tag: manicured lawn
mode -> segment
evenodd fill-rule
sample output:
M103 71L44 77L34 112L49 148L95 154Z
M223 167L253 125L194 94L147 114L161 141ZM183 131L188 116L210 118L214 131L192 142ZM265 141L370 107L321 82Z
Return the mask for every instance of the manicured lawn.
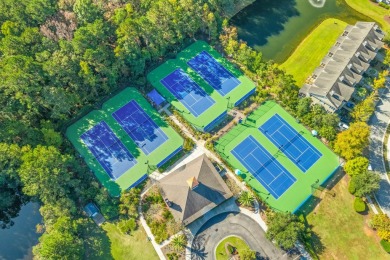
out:
M296 81L296 83L299 87L303 85L305 81L313 72L315 68L319 66L321 61L343 31L348 24L338 19L326 19L305 38L290 57L280 66L287 71L287 73L292 75Z
M110 249L112 257L117 260L140 259L157 260L159 259L152 245L148 240L146 234L144 230L141 226L134 232L130 235L123 235L115 225L111 223L107 223L103 225L103 229L105 230L110 242Z
M385 31L386 31L390 30L390 25L384 18L385 16L389 16L390 12L390 10L388 10L384 8L377 5L369 0L346 0L346 3L350 6L357 11L370 17L378 22Z
M388 259L390 258L381 247L379 243L379 239L374 231L367 226L371 212L367 215L360 215L353 210L353 196L349 194L347 189L348 179L344 176L331 191L336 193L335 197L324 195L320 203L307 217L308 223L312 225L312 229L321 242L322 246L319 247L318 254L321 259ZM306 209L309 209L310 200L305 206Z
M105 260L109 260L113 259L117 260L140 259L157 260L159 259L152 245L148 240L145 232L141 225L135 232L130 235L125 235L121 233L114 223L106 223L99 227L95 225L92 221L85 225L84 234L85 232L84 239L86 248L85 259Z
M245 241L244 241L238 237L233 236L225 239L220 242L216 249L216 259L219 260L224 260L228 259L228 255L225 248L225 244L228 243L229 243L235 247L238 252L239 253L246 250L250 250L249 246L247 245Z

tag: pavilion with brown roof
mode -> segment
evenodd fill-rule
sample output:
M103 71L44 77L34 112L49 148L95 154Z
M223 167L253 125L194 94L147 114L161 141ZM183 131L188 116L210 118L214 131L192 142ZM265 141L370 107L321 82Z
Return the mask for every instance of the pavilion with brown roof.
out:
M213 165L204 153L190 162L180 167L159 181L158 185L165 201L174 217L177 222L187 225L199 218L229 198L233 195Z

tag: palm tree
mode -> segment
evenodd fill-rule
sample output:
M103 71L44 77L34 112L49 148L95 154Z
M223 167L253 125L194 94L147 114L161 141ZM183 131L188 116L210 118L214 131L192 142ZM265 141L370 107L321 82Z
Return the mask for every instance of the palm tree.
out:
M187 240L185 235L181 234L173 238L171 242L171 245L174 251L179 252L184 248L185 248L186 244L187 244Z
M238 201L241 205L251 207L253 206L254 198L253 194L251 192L247 191L243 191L238 199Z

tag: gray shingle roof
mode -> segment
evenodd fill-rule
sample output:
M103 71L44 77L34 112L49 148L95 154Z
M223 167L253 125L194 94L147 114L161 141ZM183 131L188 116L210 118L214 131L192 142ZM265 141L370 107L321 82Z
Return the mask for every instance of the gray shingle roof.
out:
M215 168L207 157L203 154L187 164L182 166L159 181L159 186L164 200L168 199L171 204L169 208L171 212L177 221L187 225L203 215L208 211L220 204L233 195ZM188 182L192 177L195 177L199 183L196 188L190 189Z
M376 56L376 51L384 45L382 41L384 34L376 30L378 28L376 24L371 22L357 22L354 26L348 25L342 35L338 38L336 43L330 50L327 55L322 61L320 67L316 68L313 75L315 79L310 84L306 84L301 88L300 93L307 95L316 94L326 97L328 101L323 101L329 104L333 104L335 109L342 105L343 101L349 101L354 91L355 84L359 83L362 77L361 74L368 69L370 61Z

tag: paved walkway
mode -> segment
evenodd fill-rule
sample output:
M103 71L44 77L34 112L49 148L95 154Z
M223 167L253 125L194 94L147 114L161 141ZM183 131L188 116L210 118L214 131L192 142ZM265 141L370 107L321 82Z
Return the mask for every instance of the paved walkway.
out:
M215 259L215 251L218 244L225 238L231 236L237 236L243 239L248 244L251 249L259 253L259 259L271 259L269 260L277 259L291 259L291 256L286 255L284 251L278 248L265 237L265 232L258 224L258 223L248 216L241 213L226 213L217 216L209 220L193 240L192 247L192 254L191 259Z
M388 88L384 89L384 90L376 107L376 109L373 115L369 120L369 124L371 128L370 138L369 153L370 163L374 171L378 173L381 178L380 185L380 189L376 192L375 197L379 205L383 212L390 216L390 182L388 178L383 157L383 144L386 131L388 124L390 121L390 92Z
M193 151L177 162L163 173L156 171L148 176L153 180L159 180L173 171L182 165L185 164L195 158L204 153L210 158L222 165L225 165L217 156L206 148L205 147L205 140L197 140L185 126L165 107L160 110L165 111L170 118L182 129L184 134L191 138L195 143L195 147ZM256 224L262 235L267 229L265 222L261 218L259 214L259 205L256 200L255 207L255 212L240 208L241 212L239 215L252 221L251 225ZM269 243L269 248L265 251L269 251L266 255L272 259L291 259L292 255L287 256L287 254L280 255L277 248L269 241L265 237L260 239L261 242L257 241L257 245L253 247L254 249L262 246L266 243ZM146 223L139 208L141 219L141 223L145 229L147 234L151 239L151 241L161 260L162 259L166 259L162 252L161 248L170 242L172 237L160 244L154 243L154 237ZM248 190L244 182L239 182L234 173L232 172L225 166L226 174L233 179L242 190ZM303 247L297 243L297 248L302 256L307 259L310 259L310 257ZM191 259L191 247L186 247L186 259ZM236 120L244 115L236 113ZM193 242L193 237L189 237L189 243ZM224 237L232 234L230 227L229 230L230 234L225 234ZM259 235L256 235L256 239L258 239ZM257 252L266 252L260 250ZM252 246L252 243L247 242ZM147 192L144 190L143 194ZM273 257L277 255L277 258ZM198 237L197 233L196 237Z

